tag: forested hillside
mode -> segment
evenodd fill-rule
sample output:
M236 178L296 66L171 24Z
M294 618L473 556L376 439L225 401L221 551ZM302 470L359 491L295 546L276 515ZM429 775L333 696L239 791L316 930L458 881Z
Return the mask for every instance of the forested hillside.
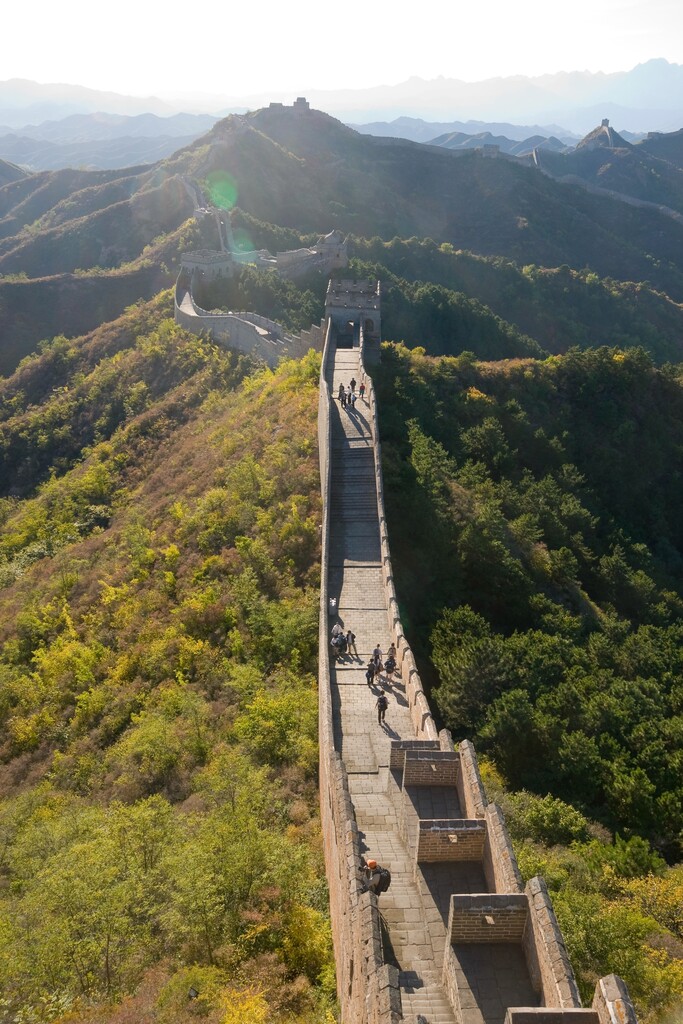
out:
M467 350L486 360L564 352L573 346L594 347L603 344L646 348L657 363L678 362L683 358L683 307L646 282L622 282L587 269L574 271L567 265L549 268L530 264L521 266L506 258L476 255L430 239L370 239L349 236L350 272L359 277L378 277L382 282L384 336L409 346L424 345L431 354L455 354ZM289 317L293 326L301 322L303 297L296 292L313 292L306 296L305 315L322 310L325 282L314 279L298 283L298 288L268 280L268 275L247 270L242 288L235 282L207 289L202 305L238 308L239 302L260 301L276 319ZM247 235L250 244L274 249L309 244L313 239L263 223L238 211L232 216L238 232ZM317 308L310 302L313 297L320 299Z
M317 647L319 486L315 443L318 361L314 356L269 372L179 330L168 317L170 296L164 295L75 343L57 339L0 386L3 496L0 521L0 1020L89 1022L274 1021L324 1022L335 990L317 812L317 701L315 681Z
M604 348L547 359L478 363L469 356L435 359L400 346L385 346L379 382L380 420L393 557L404 621L443 721L457 738L469 737L494 763L493 787L529 792L506 800L514 834L552 846L573 842L563 854L523 845L520 860L532 873L540 864L558 894L558 911L583 982L609 963L626 978L645 1015L683 995L683 920L680 915L683 875L664 866L680 860L683 825L683 721L681 699L683 620L683 477L683 384L678 370L656 370L644 352ZM588 921L607 916L604 929ZM595 832L591 820L610 830ZM415 522L423 539L416 544Z

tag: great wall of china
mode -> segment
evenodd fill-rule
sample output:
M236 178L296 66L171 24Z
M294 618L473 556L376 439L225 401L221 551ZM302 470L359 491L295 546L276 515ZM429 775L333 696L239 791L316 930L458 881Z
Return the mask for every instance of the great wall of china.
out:
M196 306L192 292L198 269L223 266L220 252L185 257L176 286L175 319L189 329L274 364L283 356L301 357L310 347L322 352L319 392L318 433L323 512L319 642L319 725L321 817L342 1024L615 1024L638 1024L625 983L614 974L598 980L591 1008L584 1008L544 881L539 876L523 884L500 808L487 800L473 745L465 740L456 749L447 730L438 731L400 617L391 564L383 493L377 404L369 370L380 359L381 289L370 282L330 280L323 322L298 336L288 335L278 324L254 313L211 313ZM386 650L393 641L397 650L398 672L386 687L390 703L384 728L378 724L374 709L377 689L368 687L364 668L376 643ZM373 857L392 872L392 886L380 896L367 890L361 870L361 857ZM330 633L335 622L356 632L358 655L331 662ZM353 378L366 384L365 396L345 410L334 399L339 385Z
M320 798L342 1021L350 1024L637 1024L624 981L613 975L599 980L591 1008L584 1008L544 881L537 877L523 885L500 808L487 801L472 744L463 741L455 750L449 733L437 730L400 618L393 579L384 505L377 407L368 367L379 358L379 290L349 282L345 302L328 309L320 383L318 423L321 481L324 503L319 641L319 688ZM376 643L385 650L391 641L397 646L399 673L387 688L391 700L384 729L377 723L364 665ZM372 857L392 871L392 885L381 897L367 890L360 870L361 856ZM329 638L334 621L357 634L358 655L331 662ZM353 377L366 382L366 396L351 409L342 409L332 396Z

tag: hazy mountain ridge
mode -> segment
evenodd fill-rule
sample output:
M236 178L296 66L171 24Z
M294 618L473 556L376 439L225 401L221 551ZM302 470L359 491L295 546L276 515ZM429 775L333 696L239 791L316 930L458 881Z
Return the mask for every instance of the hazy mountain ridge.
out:
M170 155L210 129L218 119L214 116L184 113L161 117L151 113L128 115L97 112L90 114L74 114L59 120L14 127L0 126L0 157L26 166L32 170L49 170L67 167L103 168L124 168L143 163L153 163Z
M0 125L0 138L4 134L15 134L36 140L58 143L75 143L108 141L119 138L195 137L211 129L217 120L218 116L182 113L165 116L148 113L132 115L105 113L100 111L92 114L76 114L57 120L45 121L39 125L28 124L11 128Z
M557 177L572 176L594 186L632 197L638 200L660 205L683 214L683 132L656 134L632 144L608 125L603 124L592 131L571 151L553 152L544 147L536 151L535 162L543 170Z
M562 72L531 78L519 75L469 82L443 78L426 80L414 77L398 84L365 89L305 90L312 105L355 124L407 116L443 122L455 117L489 122L556 123L582 135L604 115L617 120L631 131L676 130L683 124L683 66L656 57L628 71L612 73ZM214 96L203 102L190 98L185 102L129 97L71 86L50 86L17 79L0 83L0 123L13 126L81 113L107 112L129 114L151 112L161 115L187 110L214 114L260 108L272 100L293 101L289 93Z
M566 144L553 136L548 137L537 135L518 141L513 141L502 135L494 135L489 132L482 132L476 135L469 135L458 132L451 132L430 140L430 144L449 149L474 149L486 146L495 146L502 152L514 156L522 156L530 154L537 149L547 149L558 152L564 152L567 148Z
M0 158L0 188L12 182L26 177L27 172L9 161Z
M105 111L112 114L132 115L153 113L162 116L176 113L172 106L155 97L132 97L113 92L107 92L71 84L44 84L29 80L16 78L0 82L0 123L15 127L31 123L36 123L77 114Z
M321 111L298 112L290 108L269 108L244 116L229 116L194 143L154 167L102 172L64 171L34 175L0 189L0 274L41 279L40 292L47 295L49 275L72 274L70 289L77 292L79 275L89 282L85 312L94 318L99 276L108 317L117 313L110 300L122 294L122 282L109 285L109 278L131 274L130 302L149 295L153 280L170 283L181 250L199 243L217 246L212 218L188 228L193 205L184 181L195 178L217 202L233 203L255 219L302 234L323 232L335 227L362 237L423 237L491 259L503 257L521 266L566 267L624 281L646 281L678 303L683 300L683 226L653 210L635 208L564 185L513 158L488 159L475 150L461 153L402 140L361 135ZM51 320L26 300L33 284L0 280L0 314L13 332L6 339L4 366L39 341ZM63 309L66 334L91 328L97 321ZM548 332L537 317L533 339L543 350L560 344ZM153 260L159 260L158 273L142 273ZM19 302L23 313L10 327ZM654 346L662 352L670 342L666 340ZM145 248L160 235L158 242L149 252ZM418 271L412 279L426 280Z
M539 135L545 137L556 135L569 144L577 141L581 138L580 134L568 133L559 125L523 125L506 122L488 122L472 120L464 121L433 122L419 118L403 116L390 121L376 122L364 124L351 124L350 126L362 134L403 138L418 142L429 143L438 136L457 132L471 137L486 131L501 136L511 141L523 141L531 135Z
M176 136L156 136L149 138L140 138L123 136L101 141L60 144L11 134L0 137L0 154L3 158L12 160L34 171L59 169L67 167L75 167L89 169L112 169L125 168L135 164L150 164L169 156L195 139L200 132L183 138Z

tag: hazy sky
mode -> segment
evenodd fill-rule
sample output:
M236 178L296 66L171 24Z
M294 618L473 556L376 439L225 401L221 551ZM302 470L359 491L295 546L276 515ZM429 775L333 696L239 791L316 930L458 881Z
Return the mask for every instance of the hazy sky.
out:
M167 95L194 92L236 96L263 91L355 87L397 83L413 75L431 79L440 75L472 81L516 74L535 75L562 70L619 71L656 56L683 64L683 5L680 0L574 0L569 4L540 0L429 0L400 5L394 0L345 0L337 4L324 0L227 0L223 4L181 3L176 0L123 0L101 4L79 0L38 0L3 4L2 23L3 50L0 79L19 77L44 82L64 82L137 95Z

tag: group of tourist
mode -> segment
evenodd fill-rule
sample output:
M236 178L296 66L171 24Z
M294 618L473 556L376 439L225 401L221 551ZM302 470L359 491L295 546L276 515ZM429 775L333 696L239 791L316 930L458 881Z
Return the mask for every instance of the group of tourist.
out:
M373 682L381 680L381 674L384 672L387 678L387 683L389 683L396 670L397 665L396 660L396 648L393 642L390 646L385 661L383 661L383 653L378 643L372 653L367 665L366 674L366 678L368 685L372 685Z
M378 641L366 666L366 680L369 687L373 688L383 682L385 686L389 687L397 668L396 653L396 645L392 642L385 657ZM335 623L333 627L330 641L335 661L340 660L346 656L358 658L356 643L356 636L350 628L345 631L339 623ZM383 727L388 706L388 700L385 690L381 685L375 707L377 711L379 725Z
M340 382L337 396L342 408L353 410L358 397L363 398L366 390L363 378L358 386L358 396L356 393L357 382L353 376L347 386Z
M355 635L350 628L345 633L341 625L336 622L332 629L331 644L336 660L346 654L353 655L357 658L358 656L355 641Z
M383 672L385 675L385 685L390 685L397 668L396 657L397 653L395 644L391 642L385 659L379 641L373 650L366 669L366 679L369 686L374 687L375 681L381 681ZM386 891L391 883L391 873L387 868L383 867L374 859L361 857L360 871L363 890L374 892L377 896ZM332 628L330 641L336 661L348 654L358 659L355 634L349 627L346 631L338 621ZM389 702L384 688L380 687L375 706L378 718L378 724L383 728Z

